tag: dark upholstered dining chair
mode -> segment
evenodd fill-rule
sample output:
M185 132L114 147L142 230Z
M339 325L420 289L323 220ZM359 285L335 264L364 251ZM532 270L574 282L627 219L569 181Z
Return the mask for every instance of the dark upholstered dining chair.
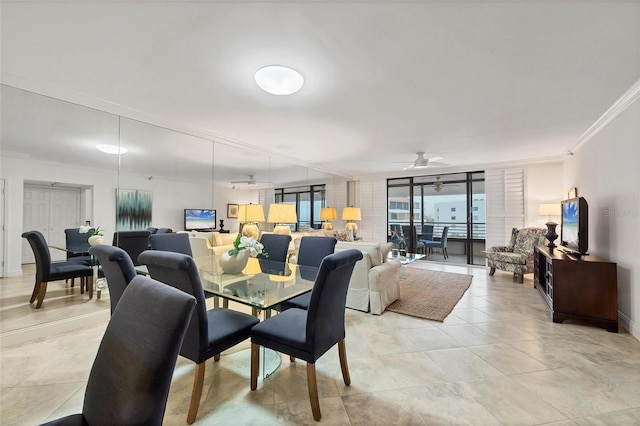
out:
M325 257L334 253L337 242L336 238L332 237L307 237L301 237L297 260L297 265L302 278L309 280L315 280L315 277L305 276L306 272L317 269ZM307 309L308 308L311 295L311 291L284 302L279 306L282 311L291 308Z
M268 256L260 254L257 257L263 272L277 275L281 273L284 266L288 259L289 246L291 241L291 236L282 234L262 234L259 241L264 245L264 250Z
M149 236L149 245L152 250L168 251L185 254L193 257L188 233L166 233L164 234L157 234Z
M232 347L248 338L252 327L260 321L256 317L224 308L210 310L206 309L205 299L197 267L192 257L184 254L153 250L147 250L140 255L140 261L147 266L151 277L192 295L196 298L197 305L192 315L191 322L179 354L197 363L196 368L191 400L186 423L191 424L196 419L203 387L205 368L205 362L212 357L217 361L221 352Z
M107 282L109 290L111 313L112 315L126 287L137 274L132 261L128 254L123 250L117 247L105 245L97 245L90 248L89 252L97 258Z
M314 419L318 421L321 417L318 396L315 363L322 355L337 343L343 379L346 385L351 385L347 362L345 342L345 308L347 291L352 272L356 262L364 257L360 250L350 249L327 256L322 262L312 291L308 310L291 308L254 326L251 332L251 390L256 390L259 366L259 350L261 346L305 360L307 364L307 381L310 401Z
M38 231L29 231L22 234L22 237L28 241L32 249L35 258L36 266L36 272L34 288L29 303L33 303L37 297L36 310L41 307L46 294L48 282L77 278L88 279L93 275L92 267L79 262L68 261L62 262L52 262L51 259L49 248L43 235Z
M143 231L123 231L115 232L113 238L113 245L123 249L129 255L135 266L137 266L141 264L138 259L138 255L149 248L149 239L150 233L146 230Z
M423 241L426 250L431 254L433 248L440 248L442 251L444 259L449 258L447 250L448 234L449 226L444 226L440 240L430 241Z
M170 228L158 228L156 232L156 234L166 234L173 233L173 230Z
M179 351L195 305L195 297L146 277L139 276L134 278L123 294L110 320L100 345L88 379L81 414L75 414L46 423L46 425L90 425L94 424L115 425L162 425L172 377Z

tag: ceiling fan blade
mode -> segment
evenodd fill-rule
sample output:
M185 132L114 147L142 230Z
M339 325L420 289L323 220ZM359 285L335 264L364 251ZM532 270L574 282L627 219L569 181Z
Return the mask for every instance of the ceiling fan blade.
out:
M415 167L415 164L410 164L410 165L403 168L400 170L407 170L411 169Z
M429 161L429 166L443 167L444 166L450 166L450 164L449 163L437 162L433 162Z

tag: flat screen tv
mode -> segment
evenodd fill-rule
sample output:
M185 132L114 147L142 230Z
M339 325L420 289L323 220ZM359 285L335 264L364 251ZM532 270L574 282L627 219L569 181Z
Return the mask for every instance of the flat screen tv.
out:
M184 209L184 229L187 231L209 231L216 228L216 210L208 209Z
M561 225L561 245L565 248L564 251L576 254L587 254L588 248L588 205L586 200L582 197L565 200L561 202L561 210L562 214Z

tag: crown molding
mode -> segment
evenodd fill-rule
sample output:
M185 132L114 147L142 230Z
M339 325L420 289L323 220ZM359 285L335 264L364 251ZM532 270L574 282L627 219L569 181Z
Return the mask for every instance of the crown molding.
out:
M618 100L567 149L567 154L572 155L574 151L578 149L603 129L607 125L623 112L630 106L640 98L640 80L637 80Z

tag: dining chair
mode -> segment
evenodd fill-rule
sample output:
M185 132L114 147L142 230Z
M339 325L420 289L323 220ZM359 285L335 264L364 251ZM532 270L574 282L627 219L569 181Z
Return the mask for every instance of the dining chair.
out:
M148 227L145 229L151 233L149 234L153 234L157 233L158 229L159 228L153 227Z
M146 277L138 276L133 279L124 292L108 324L89 375L83 402L82 412L48 422L44 425L89 425L93 424L116 425L162 425L171 382L178 354L196 303L195 297Z
M406 243L411 245L411 250L417 253L417 252L424 253L425 249L424 242L418 241L417 234L416 226L404 225L402 227L402 232Z
M420 240L429 241L433 241L433 239L434 225L430 224L426 224L428 225L421 225L421 227Z
M158 228L156 232L156 234L166 234L173 233L173 230L170 228Z
M332 237L310 237L306 236L301 238L300 243L297 260L297 266L303 279L310 280L315 280L315 276L306 273L313 271L314 275L325 257L334 253L337 242L336 238ZM311 295L311 291L284 302L279 305L281 311L291 308L307 309L308 308Z
M444 259L448 258L447 246L448 234L449 226L445 226L442 232L441 239L433 241L424 241L425 249L427 249L430 254L433 248L440 248L442 251Z
M289 247L291 240L291 236L282 234L262 234L260 240L264 247L264 250L268 256L261 254L257 255L257 258L264 273L268 273L279 274L282 266L287 262L288 258ZM275 265L276 269L272 269Z
M64 230L65 234L65 244L67 261L81 262L87 265L91 265L91 256L87 254L90 246L88 242L89 233L80 233L78 228L69 228ZM84 280L81 279L81 293L84 292ZM75 287L75 278L71 278L71 287Z
M307 310L291 308L254 326L251 332L251 372L250 387L252 391L256 391L259 366L259 350L261 346L290 355L291 359L298 358L305 360L307 364L307 380L309 395L313 416L316 421L321 420L321 415L318 397L315 363L320 357L337 343L343 379L346 386L350 385L345 343L345 310L347 290L352 272L356 262L364 257L360 250L350 249L326 256L322 262L311 293L310 302Z
M62 280L77 278L88 279L93 276L93 271L91 267L82 263L69 261L59 262L52 262L50 252L46 241L41 232L33 230L25 232L21 236L29 242L33 252L36 264L36 272L34 288L29 303L33 303L37 297L36 310L41 307L46 294L48 282Z
M194 296L197 304L192 316L190 324L179 354L197 363L190 404L187 417L187 423L192 424L196 419L204 382L205 362L213 356L215 361L220 360L220 353L236 345L249 337L252 327L259 322L257 318L247 314L223 308L207 310L204 293L196 265L192 257L184 254L165 251L147 250L140 254L140 261L147 266L151 277L183 291Z
M135 266L139 266L141 264L138 259L138 255L149 248L149 239L150 233L146 230L143 231L124 231L114 232L113 241L113 245L123 249L129 255Z
M152 250L168 251L185 254L193 257L191 246L188 233L164 233L162 234L158 233L149 236L149 245Z
M123 250L117 247L105 245L97 245L89 248L89 253L97 258L107 282L110 298L110 306L112 315L125 289L137 274L132 261L128 254Z

